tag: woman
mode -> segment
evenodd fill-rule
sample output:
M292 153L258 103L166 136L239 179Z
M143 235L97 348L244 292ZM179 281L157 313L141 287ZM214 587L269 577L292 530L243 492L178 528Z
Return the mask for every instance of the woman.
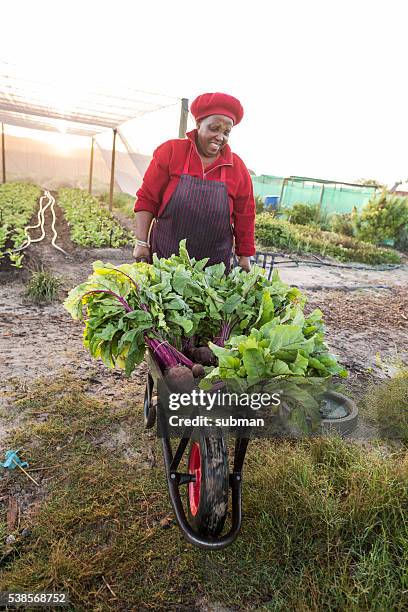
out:
M251 177L244 163L227 145L231 129L240 122L243 116L243 109L239 101L230 95L219 93L207 93L195 98L190 110L196 121L196 129L188 133L186 139L176 139L165 142L154 151L153 158L147 170L135 204L137 241L134 252L135 259L151 261L151 252L166 258L178 252L179 241L186 238L189 255L197 259L210 258L209 265L224 262L229 272L232 252L234 248L240 266L248 272L250 268L250 256L255 253L254 235L255 207ZM150 245L148 240L151 224Z

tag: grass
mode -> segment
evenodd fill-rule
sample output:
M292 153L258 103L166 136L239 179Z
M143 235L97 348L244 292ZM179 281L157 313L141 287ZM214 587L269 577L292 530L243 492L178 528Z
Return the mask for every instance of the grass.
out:
M40 270L32 272L32 273L26 287L25 297L31 301L38 304L48 304L57 299L58 291L61 285L61 280L53 275L52 273L45 270Z
M378 427L382 437L386 439L399 440L408 446L408 369L404 368L397 375L378 386L372 386L368 391L362 401L362 407L364 411Z
M320 230L316 227L312 227L304 225L296 225L282 220L274 219L266 213L258 216L256 222L255 235L258 243L265 247L272 247L298 253L313 253L333 257L341 261L352 261L370 264L395 263L400 263L400 257L397 252L390 249L381 249L371 244L359 241L352 237Z
M65 374L53 380L43 380L21 393L12 410L24 418L8 442L8 448L23 447L21 456L27 458L31 467L58 466L47 472L32 472L47 494L37 514L27 522L33 531L30 539L18 538L11 550L6 547L0 582L0 590L69 591L73 610L202 610L202 602L223 604L237 610L405 610L408 582L408 528L406 519L408 458L403 452L386 458L337 439L320 439L300 442L251 441L244 473L244 524L239 538L233 546L214 554L187 545L173 521L167 530L160 525L161 519L171 515L159 445L153 433L142 430L141 386L135 380L127 383L127 400L120 404L88 396L85 382ZM126 458L109 444L118 430L127 430L135 459ZM36 494L35 488L22 474L11 472L2 483L11 490L21 485ZM149 445L158 459L158 465L150 468L144 460ZM48 413L48 421L38 422L37 413Z

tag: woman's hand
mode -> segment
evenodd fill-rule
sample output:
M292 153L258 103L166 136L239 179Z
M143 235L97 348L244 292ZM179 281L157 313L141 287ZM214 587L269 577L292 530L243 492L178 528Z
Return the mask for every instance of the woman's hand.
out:
M136 260L137 261L141 261L145 260L147 263L151 263L151 255L149 247L145 247L136 245L133 251L133 255Z
M244 271L249 272L251 268L250 262L250 258L246 256L239 256L238 259L238 264Z

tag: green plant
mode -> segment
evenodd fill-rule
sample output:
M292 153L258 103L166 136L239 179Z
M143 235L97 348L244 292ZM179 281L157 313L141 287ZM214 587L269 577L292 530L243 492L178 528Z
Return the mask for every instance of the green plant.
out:
M330 215L325 208L324 208L319 204L296 203L292 207L281 210L291 223L299 225L310 225L317 228L326 230L330 229Z
M354 238L305 226L292 224L286 221L271 218L267 215L261 215L257 218L255 232L257 240L263 246L300 253L314 253L333 257L341 261L355 261L369 264L400 263L400 255L391 249L381 249L371 244L360 241Z
M135 196L125 193L114 193L113 198L113 208L116 209L128 217L133 219L135 214L134 212ZM99 196L100 201L107 205L109 201L109 193L105 192Z
M43 270L33 272L27 285L25 296L30 300L36 303L49 303L55 300L57 297L58 290L61 285L61 281L50 272Z
M366 395L362 400L363 408L367 414L371 417L378 426L381 436L386 439L399 439L408 445L408 369L405 368L391 379L379 385L371 387Z
M408 230L408 198L403 198L388 194L384 190L379 196L374 198L367 203L356 220L357 236L359 239L370 242L374 244L379 244L385 240L402 241L402 237Z
M12 266L17 268L19 269L23 267L22 262L24 257L24 253L19 253L9 252L8 255Z
M395 241L395 248L399 250L404 252L408 252L408 226L407 226L399 232L399 234Z
M102 207L97 198L90 195L86 192L79 189L68 189L64 188L59 190L58 195L58 203L62 208L70 227L71 237L74 243L84 247L102 247L106 246L115 247L119 247L132 243L133 239L132 233L124 229L106 208Z
M27 226L35 210L41 191L38 187L33 185L20 183L8 183L0 185L0 259L7 256L15 267L20 268L22 267L23 254L13 253L13 249L20 247L25 240L24 228Z
M254 200L255 198L256 212L258 214L265 212L264 197L259 195L255 195Z
M218 358L218 366L207 375L206 379L211 381L220 379L238 383L242 382L246 386L252 386L275 377L324 377L336 374L346 378L347 373L337 362L336 358L329 353L324 341L324 327L321 310L316 309L308 317L304 317L303 308L298 304L290 304L275 317L273 302L269 293L265 293L261 319L257 325L251 329L249 335L235 335L228 340L222 348L210 342L210 347ZM275 281L281 284L276 274Z
M338 213L334 213L330 219L330 231L347 236L352 237L355 235L355 227L352 213L344 213L342 214Z

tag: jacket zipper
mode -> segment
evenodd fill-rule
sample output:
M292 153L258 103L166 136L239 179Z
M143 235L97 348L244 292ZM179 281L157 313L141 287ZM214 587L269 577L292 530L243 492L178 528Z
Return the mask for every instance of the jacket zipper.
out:
M230 163L224 163L210 169L208 172L204 172L204 167L203 170L203 176L204 178L211 172L219 168L223 168L221 167L226 166L232 167L234 165Z

